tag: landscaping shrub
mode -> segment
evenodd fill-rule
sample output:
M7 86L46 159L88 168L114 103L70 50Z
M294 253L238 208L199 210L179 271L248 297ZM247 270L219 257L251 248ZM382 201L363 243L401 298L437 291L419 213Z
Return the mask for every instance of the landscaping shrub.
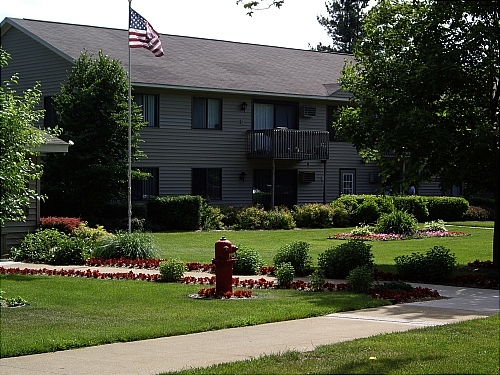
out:
M223 217L224 217L219 207L215 207L204 205L202 209L201 226L203 230L220 230L224 229Z
M342 202L334 203L333 201L331 205L330 203L330 207L332 207L332 226L335 228L347 227L350 225L349 214L346 208Z
M323 271L319 269L316 269L310 276L310 282L311 290L314 291L320 291L324 290L324 286L326 282L326 279Z
M233 273L237 275L257 275L264 263L262 258L256 250L242 246L239 246L236 255L236 261L233 267Z
M324 252L319 254L318 259L318 266L324 273L326 277L343 279L347 277L350 271L361 266L366 266L373 267L373 255L371 251L371 245L359 240L348 240L348 241L337 246L331 247Z
M340 195L331 205L337 206L342 205L347 211L351 225L357 225L361 223L374 223L382 213L391 213L394 209L392 197L380 195Z
M293 216L289 209L284 207L275 208L268 210L264 216L262 224L262 229L291 229L295 228L296 224L294 220Z
M467 200L461 197L427 197L427 205L429 212L428 220L434 220L441 219L445 221L455 221L462 220L469 206L469 204Z
M379 206L377 204L374 200L366 200L355 209L352 215L352 221L358 224L361 223L369 224L371 223L375 223L380 216Z
M67 234L71 234L73 230L77 227L82 223L81 219L77 218L67 217L41 217L38 226L41 229L56 229L62 232Z
M382 214L378 220L373 230L377 233L383 233L390 234L388 233L399 234L411 234L415 233L418 229L418 223L416 219L413 215L403 211L396 210L391 213Z
M443 220L435 220L437 221L426 222L424 225L424 230L431 231L440 231L445 232L448 230L447 229Z
M413 287L408 283L401 281L388 281L380 284L375 285L372 289L378 291L386 291L384 290L395 292L402 292L409 291L413 290Z
M293 282L293 279L295 272L294 268L291 263L287 262L284 262L277 266L275 270L275 275L277 280L280 287L285 288L289 288L291 283Z
M46 263L58 265L77 264L84 264L84 259L83 255L86 250L86 246L85 241L75 238L71 238L67 234L55 229L39 229L33 233L28 233L17 248L11 250L11 256L13 260L34 263Z
M160 262L159 267L160 274L161 278L161 281L170 282L176 282L180 280L183 276L186 270L186 266L184 262L176 258L173 258L166 261Z
M149 259L157 257L157 250L155 245L153 242L153 238L150 234L141 232L134 232L130 233L126 232L119 232L114 235L105 236L99 239L96 247L92 253L92 256L99 259L125 258L128 259Z
M410 255L404 255L395 257L396 268L399 274L403 279L411 281L436 282L448 280L451 277L456 266L456 256L447 249L442 246L435 246L424 254L415 252Z
M360 227L356 226L350 233L355 236L369 236L373 234L373 232L374 228L372 226L368 225L361 225Z
M263 223L266 217L266 213L263 207L257 206L251 206L242 209L237 215L238 227L241 229L250 229L248 230L263 229Z
M239 207L235 207L226 205L221 205L223 206L219 206L221 213L222 217L222 221L225 228L236 228L238 225L238 214L241 210L243 208Z
M418 222L423 222L427 219L429 215L429 211L427 207L427 198L420 196L394 196L393 199L395 209L400 211L404 211L413 215L414 215Z
M374 279L373 274L373 267L369 266L361 266L351 270L346 278L347 284L349 289L356 293L367 293L371 287Z
M477 206L469 206L465 214L464 215L464 220L479 221L493 220L494 218L491 211L481 207Z
M147 202L147 215L148 223L155 227L160 231L169 230L199 230L201 223L201 214L204 201L202 197L198 196L182 195L184 196L167 196L157 197L159 196L150 197Z
M333 226L333 222L334 210L330 205L326 205L315 203L300 206L296 205L293 210L296 223L299 228L329 228Z
M290 263L293 267L297 276L301 276L306 275L309 273L312 263L312 258L309 254L309 250L310 244L302 241L296 241L289 244L282 246L274 257L274 266L277 267L284 263Z

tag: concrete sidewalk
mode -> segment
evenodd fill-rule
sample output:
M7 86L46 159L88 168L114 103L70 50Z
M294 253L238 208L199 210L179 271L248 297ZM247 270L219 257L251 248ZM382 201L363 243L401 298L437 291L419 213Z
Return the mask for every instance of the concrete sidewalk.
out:
M440 325L489 316L500 312L498 290L477 289L419 284L437 290L441 295L450 298L437 300L396 305L327 315L327 316L238 328L133 342L112 344L52 353L0 359L0 370L1 374L24 375L66 374L77 375L154 374L194 367L202 367L220 363L255 358L265 354L281 353L288 350L309 351L320 345L330 344L362 338L384 333L397 332L423 327ZM0 262L0 266L25 268L24 266L10 265Z

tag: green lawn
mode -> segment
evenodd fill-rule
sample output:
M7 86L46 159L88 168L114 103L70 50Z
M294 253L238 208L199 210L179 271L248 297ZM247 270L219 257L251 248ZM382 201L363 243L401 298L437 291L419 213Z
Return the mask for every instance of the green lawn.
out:
M242 300L203 300L188 298L188 294L197 293L201 286L176 283L165 283L138 281L86 279L55 276L40 276L2 275L0 279L5 298L20 296L29 302L28 306L17 308L1 308L1 357L15 356L123 341L130 341L266 323L323 315L335 312L353 310L385 305L385 301L372 299L366 295L360 295L343 292L309 293L290 290L253 290L254 298Z
M319 347L314 351L302 353L298 352L287 352L280 355L269 355L258 359L224 364L201 369L178 372L175 374L344 374L496 374L500 373L498 356L499 354L500 314L491 317L442 326L419 329L405 332L380 335L368 338Z
M159 248L161 258L168 258L177 257L186 262L210 263L214 255L214 243L223 235L235 245L250 247L258 251L263 258L265 265L272 265L274 256L282 245L295 241L304 241L310 244L310 253L313 258L313 266L317 265L318 255L326 250L343 242L342 240L332 240L327 237L340 233L349 232L352 228L335 228L331 229L284 230L262 231L233 231L157 233L153 235ZM471 236L440 238L430 238L414 240L380 241L370 241L376 266L380 269L385 271L394 270L394 258L399 255L409 254L416 252L424 253L434 246L441 245L449 249L456 254L458 263L465 266L469 261L491 259L493 235L493 222L482 222L488 228L482 228L459 226L448 226L448 231L467 232Z

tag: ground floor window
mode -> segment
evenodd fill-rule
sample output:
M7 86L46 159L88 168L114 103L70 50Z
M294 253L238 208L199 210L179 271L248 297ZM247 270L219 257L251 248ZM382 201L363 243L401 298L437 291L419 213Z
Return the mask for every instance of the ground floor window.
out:
M341 168L340 173L340 194L355 194L356 190L355 171L356 170L346 170L348 169L342 170Z
M137 201L143 200L147 200L151 196L159 196L159 168L139 168L141 172L147 173L151 176L149 178L142 180L132 180L132 200Z
M274 207L285 206L291 208L297 204L297 170L293 169L289 170L275 170L275 186ZM253 177L253 204L259 204L268 210L272 204L272 188L273 178L271 169L255 169Z
M197 195L213 200L222 200L222 169L218 168L192 168L192 194Z

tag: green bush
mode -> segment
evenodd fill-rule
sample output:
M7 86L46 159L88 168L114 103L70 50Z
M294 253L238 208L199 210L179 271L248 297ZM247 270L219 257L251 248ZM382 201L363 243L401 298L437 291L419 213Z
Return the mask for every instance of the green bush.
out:
M373 230L377 233L383 233L390 234L388 233L401 234L414 234L418 229L418 223L416 219L413 215L403 211L398 211L396 210L391 213L383 214L381 216L378 220Z
M334 228L338 228L347 227L350 225L349 214L346 208L342 202L333 203L335 202L335 201L330 204L332 208L332 225Z
M348 241L337 246L331 247L324 252L319 254L318 259L318 266L324 273L326 277L342 279L346 278L351 270L361 266L366 266L373 267L373 255L371 251L371 245L359 240L348 240Z
M222 221L225 228L237 228L238 226L238 216L239 212L243 209L240 207L236 207L225 205L221 205L223 206L219 206L221 213L222 217Z
M351 229L351 234L357 236L369 236L373 234L373 230L374 228L368 225L363 225L361 226L356 226L352 231Z
M186 270L186 266L184 262L176 258L173 258L166 261L160 262L159 267L161 281L170 282L176 282L180 280L183 276Z
M140 232L134 232L130 233L126 232L117 232L115 235L105 236L99 239L95 248L92 254L93 257L101 259L123 258L130 259L149 259L157 257L157 248L153 241L153 237L148 233Z
M324 290L324 286L326 282L326 279L323 271L319 269L316 269L310 276L310 286L312 291L322 291Z
M284 263L290 263L293 267L297 276L303 276L308 274L310 270L312 263L312 258L309 254L309 250L310 244L302 241L296 241L289 244L282 246L274 257L274 262L275 268Z
M264 216L262 223L262 229L292 229L296 227L296 223L295 222L292 214L288 208L284 207L275 208L268 210Z
M373 283L374 278L373 275L373 267L367 266L361 266L351 270L346 278L347 284L349 289L356 293L367 293Z
M428 220L436 220L441 219L445 221L455 221L462 220L469 206L469 204L467 200L461 197L427 197L427 205L429 212Z
M237 215L238 227L241 229L250 229L248 230L263 229L263 223L265 219L266 215L266 211L262 207L258 206L251 206L242 209Z
M242 246L239 246L236 255L236 261L233 267L233 273L237 275L257 275L264 263L262 258L256 250Z
M480 221L493 220L494 216L490 210L477 206L469 206L464 216L464 220L476 221Z
M391 213L394 209L394 204L392 198L393 197L381 195L342 195L331 204L337 206L342 205L347 211L349 219L351 225L357 225L361 223L374 223L382 213Z
M302 206L295 206L293 211L295 220L299 228L329 228L333 226L333 222L334 210L330 205L326 205L315 203L310 204L306 204Z
M32 233L27 234L18 247L11 251L12 260L35 263L46 263L58 265L79 264L84 264L84 257L83 255L87 248L84 240L73 238L66 234L56 229L40 229Z
M424 230L431 231L441 231L445 232L448 230L447 229L443 220L435 220L437 221L426 222L424 225Z
M287 262L285 262L276 267L275 271L275 275L279 285L282 288L289 288L291 283L293 282L293 279L295 271L294 268L291 263Z
M220 207L215 207L204 205L202 211L201 226L203 230L220 230L224 229L224 225L223 220L224 216L221 211Z
M423 222L427 219L429 215L429 211L427 205L427 198L420 196L394 196L393 198L395 209L400 211L404 211L414 215L418 222Z
M148 224L155 227L160 231L171 230L198 230L201 225L201 218L204 201L202 197L198 196L182 195L184 196L174 196L150 197L147 202L147 216Z
M353 213L352 219L356 224L363 223L368 224L375 223L380 216L380 212L379 207L375 201L376 200L366 200L355 209Z
M394 258L397 270L399 274L403 279L411 281L436 282L448 280L451 277L456 266L456 256L447 249L442 246L433 246L425 255L417 252L410 255L406 255L398 256Z

